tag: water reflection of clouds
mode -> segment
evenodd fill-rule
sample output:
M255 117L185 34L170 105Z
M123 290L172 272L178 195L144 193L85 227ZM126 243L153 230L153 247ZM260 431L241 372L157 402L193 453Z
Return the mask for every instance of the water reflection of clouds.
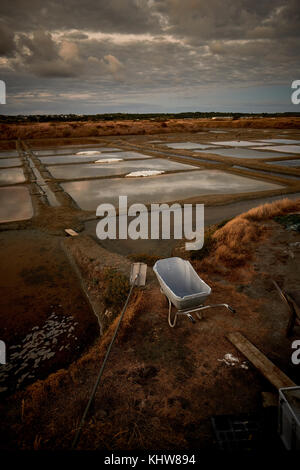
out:
M128 204L132 204L137 202L146 204L166 202L185 199L208 194L226 194L268 190L277 189L283 187L276 184L253 179L227 173L217 170L203 170L198 171L156 176L156 177L132 179L126 179L121 178L100 180L83 181L63 183L61 185L66 192L68 192L81 208L87 210L96 210L97 206L102 203L111 203L117 206L119 194L128 196Z
M178 143L166 143L165 145L170 148L175 149L207 149L212 147L212 145L210 144L204 144L189 142L180 142Z
M6 187L0 188L0 222L5 222L23 220L30 219L33 215L33 210L30 195L27 187L22 186L16 187Z
M58 163L58 164L79 163L84 163L93 162L100 158L101 153L97 155L91 156L80 156L72 155L56 156L40 157L39 160L44 164L53 164Z
M215 149L207 151L203 149L202 153L207 153L214 154L227 157L242 158L260 159L261 158L271 158L275 156L273 152L265 151L270 149L266 147L263 147L264 151L263 152L261 147L257 149L253 147L252 149L240 148ZM281 156L286 156L286 154L282 153ZM278 156L278 154L275 155Z
M300 142L299 140L289 139L260 139L261 142L267 143L271 143L288 144L300 144Z
M118 152L118 157L120 157L126 159L142 159L153 158L152 156L146 155L142 153L133 151L120 151L122 152Z
M258 146L262 146L266 145L266 144L262 142L262 143L254 141L242 141L236 140L234 141L221 141L211 142L212 144L217 145L225 146L242 147L247 147L255 145Z
M119 148L107 147L87 147L81 146L83 147L62 147L43 149L38 149L34 150L33 148L33 153L38 156L47 155L57 155L72 154L74 155L82 151L90 151L111 152L117 151L121 150Z
M0 158L0 168L10 167L17 166L21 166L21 160L18 158L10 158L6 159L2 158L1 160Z
M48 168L50 172L55 178L64 179L70 179L90 177L112 176L126 174L139 169L146 170L167 170L171 171L178 170L186 170L197 169L197 167L190 165L157 158L158 159L145 160L137 160L133 162L124 161L113 163L102 163L90 165L81 164L77 165L61 166L52 166Z
M265 162L272 165L276 165L292 167L300 167L300 157L299 159L291 160L279 161Z
M1 159L3 157L18 157L19 155L18 151L16 150L2 150L0 151L0 155Z
M2 185L18 183L25 182L25 179L24 174L22 168L10 168L8 169L0 169L0 184Z
M291 153L299 153L300 155L300 145L281 145L279 146L268 146L264 147L265 149L278 152ZM255 148L254 146L253 148ZM284 156L286 156L285 154ZM273 155L274 157L274 154Z

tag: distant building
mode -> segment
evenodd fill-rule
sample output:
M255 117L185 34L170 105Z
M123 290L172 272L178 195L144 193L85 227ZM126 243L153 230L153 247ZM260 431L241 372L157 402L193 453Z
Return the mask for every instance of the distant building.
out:
M233 120L233 117L231 116L219 116L217 117L213 117L210 119L215 120Z

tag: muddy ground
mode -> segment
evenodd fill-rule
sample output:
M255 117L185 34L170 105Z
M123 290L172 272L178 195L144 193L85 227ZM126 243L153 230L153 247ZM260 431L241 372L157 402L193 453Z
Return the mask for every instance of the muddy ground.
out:
M115 450L126 449L191 449L214 450L214 439L210 418L215 415L247 413L263 413L261 391L275 392L272 387L234 347L226 338L229 332L240 331L262 351L294 381L299 384L299 369L291 363L291 343L300 333L298 326L290 339L285 336L288 319L288 313L272 284L271 279L275 279L283 288L298 289L300 270L300 249L294 244L300 241L299 233L287 230L273 221L263 223L264 241L258 244L253 253L253 258L244 269L243 279L232 280L232 272L225 275L202 275L212 288L211 303L227 302L237 310L235 315L221 308L205 312L202 319L193 325L186 319L180 318L175 329L168 328L167 319L167 305L157 285L150 276L147 287L139 291L139 307L131 325L122 339L113 349L90 415L78 448ZM5 448L24 448L57 449L69 448L75 429L95 380L102 354L100 339L86 360L71 367L70 371L39 385L30 392L16 396L2 410L8 432L1 445ZM229 352L240 360L235 366L228 365L222 360ZM35 389L34 400L32 394Z

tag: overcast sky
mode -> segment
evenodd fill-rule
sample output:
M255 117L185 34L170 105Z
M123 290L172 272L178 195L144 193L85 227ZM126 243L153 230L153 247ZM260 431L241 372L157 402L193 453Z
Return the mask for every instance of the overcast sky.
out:
M140 112L225 111L250 112L269 112L300 111L300 105L291 105L291 82L300 78L300 0L50 0L2 0L0 4L0 78L7 83L7 105L0 105L0 114L71 113Z

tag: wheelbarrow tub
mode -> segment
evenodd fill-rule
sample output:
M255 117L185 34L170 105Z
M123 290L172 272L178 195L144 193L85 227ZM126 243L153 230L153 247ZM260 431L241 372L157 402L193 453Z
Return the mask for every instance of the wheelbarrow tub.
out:
M196 307L203 304L211 292L211 288L200 278L192 266L189 261L176 257L175 257L158 260L153 267L162 291L174 306L179 310L183 310Z

